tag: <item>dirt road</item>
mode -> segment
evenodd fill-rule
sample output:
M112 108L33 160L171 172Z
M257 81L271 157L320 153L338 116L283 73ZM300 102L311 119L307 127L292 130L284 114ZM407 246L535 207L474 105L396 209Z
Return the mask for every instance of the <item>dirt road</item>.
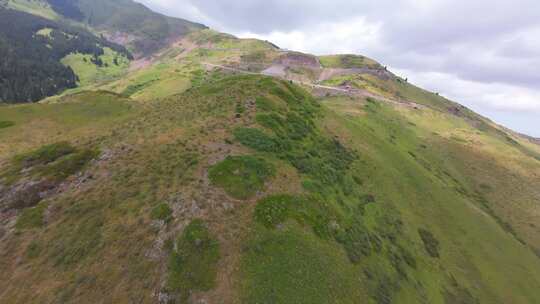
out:
M426 106L415 103L411 101L403 100L397 100L386 97L381 95L375 94L366 90L358 89L347 89L328 86L321 85L313 83L299 81L285 78L281 77L271 74L252 72L239 69L231 67L220 65L204 62L201 63L208 67L221 69L234 72L251 75L261 75L275 77L283 79L301 85L310 87L315 89L319 89L338 92L357 97L372 98L401 106L405 106L419 108L423 108Z

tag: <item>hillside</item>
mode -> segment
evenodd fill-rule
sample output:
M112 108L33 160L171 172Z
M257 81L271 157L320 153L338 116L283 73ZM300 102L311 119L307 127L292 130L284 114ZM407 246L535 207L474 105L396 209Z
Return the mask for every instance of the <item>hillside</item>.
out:
M0 0L0 54L4 59L0 69L0 103L34 102L70 89L96 82L105 82L113 78L124 75L133 57L139 58L148 56L191 32L206 28L202 25L180 19L167 17L153 12L141 5L130 0L114 1Z
M70 67L62 64L60 60L71 54L83 54L88 57L87 62L96 66L104 66L100 58L107 50L116 57L128 60L133 56L123 47L100 38L83 29L59 23L34 15L0 7L0 55L2 59L0 66L0 102L26 102L37 101L49 96L55 95L67 89L76 87L79 79Z
M171 41L192 31L207 28L203 25L178 18L169 17L153 12L141 4L131 0L116 0L112 1L106 0L0 0L0 5L13 9L23 11L53 20L62 20L91 27L96 32L104 35L112 41L126 45L137 57L146 56L165 46Z
M0 303L412 303L468 304L485 303L540 303L540 147L533 140L497 125L457 103L417 87L370 58L358 55L317 56L279 49L270 42L239 38L202 28L176 37L155 51L109 70L93 68L81 53L61 58L79 79L79 87L33 104L0 106ZM114 58L108 50L100 58L107 63ZM39 7L64 15L52 4Z

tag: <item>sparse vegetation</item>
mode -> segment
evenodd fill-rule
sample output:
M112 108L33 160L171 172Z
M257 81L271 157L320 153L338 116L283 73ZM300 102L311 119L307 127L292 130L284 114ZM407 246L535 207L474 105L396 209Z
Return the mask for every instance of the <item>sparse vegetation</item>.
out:
M93 211L90 215L85 216L85 219L68 230L56 236L52 243L52 247L49 258L54 263L55 267L70 267L80 263L85 259L99 251L103 242L103 230L104 220L102 214ZM69 222L63 225L71 225Z

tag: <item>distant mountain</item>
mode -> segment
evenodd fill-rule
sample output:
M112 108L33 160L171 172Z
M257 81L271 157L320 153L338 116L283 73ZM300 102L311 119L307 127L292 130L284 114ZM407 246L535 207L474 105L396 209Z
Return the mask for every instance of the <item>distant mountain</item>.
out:
M0 5L0 52L4 57L0 70L0 102L27 102L36 101L61 92L66 89L77 87L79 80L70 67L60 62L70 54L91 54L95 59L85 58L86 62L93 62L98 69L103 67L104 46L118 53L114 57L121 55L127 58L148 56L194 30L204 29L205 26L180 19L168 17L151 11L143 5L130 0L7 0L1 0ZM38 31L45 31L48 35L40 35ZM131 51L129 54L121 44ZM112 63L118 64L115 58Z
M61 63L62 58L72 53L78 53L91 55L96 65L101 65L99 57L104 54L104 48L109 48L130 58L131 56L124 47L94 35L85 29L50 20L20 11L0 7L0 64L0 102L28 102L37 101L45 97L54 95L66 89L76 87L78 79L71 68Z
M112 39L129 46L134 53L138 56L146 56L162 47L166 46L167 42L173 40L194 30L207 28L203 25L181 19L169 17L153 12L143 5L131 0L47 0L55 12L66 18L75 20L86 24L99 31L103 31Z

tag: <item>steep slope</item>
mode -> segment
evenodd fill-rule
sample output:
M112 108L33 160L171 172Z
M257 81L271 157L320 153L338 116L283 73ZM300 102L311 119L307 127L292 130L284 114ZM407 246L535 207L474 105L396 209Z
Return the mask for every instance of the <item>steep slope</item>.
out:
M44 0L36 0L43 9L39 11L52 10L55 14L47 14L50 16L63 18L90 26L97 31L104 34L111 40L129 47L138 57L149 55L165 46L170 42L192 31L205 28L205 26L182 19L169 17L153 12L143 5L131 0ZM11 7L24 9L29 6L21 5L27 0L9 0Z
M0 136L14 144L4 147L4 191L12 192L36 181L58 181L47 194L20 211L4 200L1 297L11 303L46 301L89 303L106 300L119 303L182 299L251 303L269 300L275 303L537 303L540 259L502 227L487 205L482 205L465 164L481 156L502 167L498 180L511 184L531 178L530 185L538 185L539 162L488 133L478 132L465 121L450 114L348 97L331 97L316 101L310 94L291 84L259 76L229 76L220 72L209 74L207 82L182 94L142 106L113 95L103 100L96 114L83 110L92 99L78 94L46 107L71 107L80 128L66 128L72 115L59 115L58 127L64 131L51 140L22 141L36 122L52 118L47 112L5 108L1 120L15 116L10 111L20 113L15 125L2 130ZM60 174L64 156L43 165L35 164L50 146L35 150L43 145L72 139L74 151L100 151L101 156L82 167L83 175ZM453 138L449 133L475 135L474 144ZM495 191L497 185L485 180L484 190ZM21 286L32 286L36 293L21 292ZM127 110L127 117L116 114ZM18 169L24 159L25 170ZM504 151L515 153L510 158Z
M86 82L79 89L32 105L0 106L0 303L372 303L377 304L400 303L540 303L540 146L439 95L417 88L369 58L353 55L316 56L283 50L268 42L235 37L209 30L194 31L111 78Z

